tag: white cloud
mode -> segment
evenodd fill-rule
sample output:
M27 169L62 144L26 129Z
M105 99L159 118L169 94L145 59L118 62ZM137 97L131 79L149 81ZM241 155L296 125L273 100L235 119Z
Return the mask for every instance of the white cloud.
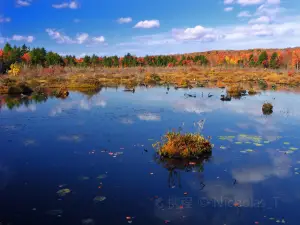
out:
M123 18L124 17L120 18L116 21L119 21L117 22L121 24L128 23L132 22L132 18L131 17L127 17Z
M225 12L229 12L233 10L233 7L228 7L224 8L224 10Z
M66 2L64 2L60 4L53 4L52 7L58 9L68 8L73 9L77 9L79 6L77 2L76 1L72 1L68 3Z
M56 40L57 43L61 44L65 43L66 44L72 44L77 42L75 41L71 38L69 36L65 35L58 31L57 30L48 28L47 30L46 28L46 31L51 38L55 40Z
M225 5L234 3L234 0L224 0L224 3Z
M100 37L96 37L92 38L94 42L99 43L103 43L105 40L104 36L98 36Z
M151 113L143 113L145 114L140 114L136 116L141 120L148 121L160 121L161 119L159 115Z
M78 7L78 6L77 2L73 1L69 4L69 8L72 9L77 9Z
M265 0L238 0L237 3L244 6L251 5L256 5L264 3Z
M255 19L251 19L249 22L249 24L258 24L265 23L269 23L271 22L271 18L270 18L267 16L262 16L260 17Z
M10 37L1 37L0 35L0 43L2 44L6 42L14 41L21 42L21 41L23 42L32 43L35 39L35 37L33 36L28 36L16 35L17 34L13 35L10 39Z
M105 108L107 104L105 100L99 95L95 95L89 99L81 98L83 99L77 100L69 100L62 102L54 107L50 112L50 116L56 116L64 112L74 109L83 110L87 111L92 109L93 108L100 107Z
M268 4L264 4L257 8L257 9L255 13L255 15L260 16L268 16L272 18L276 18L278 15L278 14L283 12L286 10L283 8L281 8L276 5L277 6L266 5Z
M77 39L78 44L82 44L86 42L88 40L89 36L87 33L80 33L82 34L77 34L76 41Z
M50 37L58 43L61 44L96 44L105 42L105 40L104 36L94 37L90 37L88 33L78 33L75 38L72 38L55 29L51 29L49 27L46 31Z
M193 40L208 41L208 42L217 40L223 37L222 35L217 33L214 29L210 28L205 28L199 25L193 28L187 28L183 30L177 29L173 29L173 37L178 40Z
M5 17L1 15L0 16L0 23L6 23L11 21L12 20L8 17Z
M160 27L160 23L159 20L143 20L145 21L141 21L137 23L134 27L135 28L143 28L147 29L152 28L156 28Z
M30 6L32 1L30 0L17 0L16 3L17 6L19 7L23 7Z
M251 14L247 11L243 11L241 12L236 16L239 17L251 17Z
M270 4L280 4L280 0L267 0L267 3Z

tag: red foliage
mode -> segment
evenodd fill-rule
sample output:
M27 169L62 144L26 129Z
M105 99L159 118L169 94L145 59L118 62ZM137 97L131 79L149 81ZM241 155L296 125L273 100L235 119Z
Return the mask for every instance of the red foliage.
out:
M0 49L0 57L4 56L3 55L3 51L4 50Z
M76 57L75 61L78 63L81 63L85 60L82 58L77 59Z
M289 77L291 77L295 74L294 73L293 71L289 71L288 74Z
M31 58L29 53L25 53L21 58L24 62L29 63L31 59Z

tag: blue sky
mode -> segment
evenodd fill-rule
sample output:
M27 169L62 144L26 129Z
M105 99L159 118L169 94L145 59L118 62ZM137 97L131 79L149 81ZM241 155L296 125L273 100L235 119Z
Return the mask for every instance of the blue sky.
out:
M123 55L128 52L140 56L148 54L167 54L225 49L275 48L300 46L300 6L298 0L190 0L186 1L178 0L154 0L150 1L132 0L116 0L112 1L94 0L79 0L75 1L53 0L6 0L0 6L0 48L8 41L12 44L21 45L25 43L32 47L42 46L49 50L64 54L73 54L77 56L82 56L86 54L111 55Z

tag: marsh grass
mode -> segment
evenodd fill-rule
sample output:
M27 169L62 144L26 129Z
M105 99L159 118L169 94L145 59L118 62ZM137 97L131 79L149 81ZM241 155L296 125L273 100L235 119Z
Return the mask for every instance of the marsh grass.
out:
M249 89L248 92L249 95L254 95L258 94L258 90L257 92L253 87Z
M157 151L160 156L170 158L195 158L199 157L204 154L211 153L213 145L211 144L209 140L204 138L203 136L198 133L192 134L194 133L188 133L184 134L179 132L167 132L162 138L161 142L158 142L152 145Z
M240 85L232 85L234 86L230 86L227 90L227 92L230 96L235 97L239 97L245 94L246 92L245 88L244 90Z
M20 76L11 77L7 75L0 76L0 92L7 95L8 88L17 84L26 82L30 88L42 85L48 88L60 88L63 84L69 89L91 89L99 87L134 86L140 84L151 86L167 84L180 88L187 88L208 86L209 83L214 83L214 87L225 87L237 86L242 83L252 82L259 85L260 89L267 89L268 83L280 85L289 85L294 87L300 84L300 74L296 73L292 76L288 76L288 74L283 72L277 72L270 70L239 68L232 69L232 68L207 67L195 66L191 67L185 66L183 67L179 66L170 68L166 67L146 67L141 70L139 67L125 68L108 68L96 67L95 70L90 68L72 68L66 67L62 70L58 69L51 70L51 74L45 73L43 68L33 67L22 70ZM235 91L231 93L239 95L241 94Z

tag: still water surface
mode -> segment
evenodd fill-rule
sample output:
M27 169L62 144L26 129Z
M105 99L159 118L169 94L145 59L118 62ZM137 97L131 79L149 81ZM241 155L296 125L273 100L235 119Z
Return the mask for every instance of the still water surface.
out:
M167 93L165 88L139 89L134 93L126 93L119 89L104 89L97 94L89 96L73 91L67 99L50 99L38 104L33 102L10 109L3 103L0 113L0 222L4 224L19 225L114 224L187 224L226 225L275 224L282 223L299 224L300 172L300 157L298 149L300 145L300 94L288 92L265 92L255 96L247 96L227 102L220 101L221 89L194 89L189 92L196 93L196 98L186 98L183 94L190 91L172 89ZM201 132L206 136L211 136L214 145L212 157L193 167L193 161L184 165L157 162L152 144L162 136L165 132L174 128L183 132ZM261 110L262 104L267 101L274 105L274 113L269 116L263 115ZM207 97L210 92L213 96Z

